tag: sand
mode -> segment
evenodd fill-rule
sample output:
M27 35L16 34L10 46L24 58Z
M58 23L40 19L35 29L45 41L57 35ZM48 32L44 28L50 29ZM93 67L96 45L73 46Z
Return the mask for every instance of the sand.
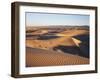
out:
M88 45L87 47L88 42L83 42L82 39L76 37L82 36L80 37L83 37L83 35L89 35L89 31L87 30L81 30L83 29L79 30L74 29L72 30L67 30L60 32L58 31L60 30L56 30L60 33L54 34L56 33L53 33L54 37L56 35L58 38L44 40L40 39L36 39L41 35L48 34L50 30L46 31L48 30L42 30L40 29L33 32L29 33L26 34L29 36L31 35L33 37L27 38L26 39L26 67L30 67L43 66L49 66L66 65L76 65L89 64L89 52L87 51L88 47L87 49Z
M49 50L38 49L27 47L26 50L26 54L27 52L26 57L26 66L28 67L43 66L49 66L64 65L73 65L77 64L75 65L82 64L89 64L89 59L82 57L81 57L77 55L72 55L68 53L60 53L62 52L58 53L60 52L50 51L51 50L47 51Z

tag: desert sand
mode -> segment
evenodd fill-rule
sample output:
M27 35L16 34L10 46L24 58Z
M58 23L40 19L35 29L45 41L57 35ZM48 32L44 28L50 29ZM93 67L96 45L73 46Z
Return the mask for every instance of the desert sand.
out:
M66 53L52 51L48 50L50 51L41 49L36 49L28 47L26 49L27 52L26 57L26 66L28 67L43 66L51 66L55 65L53 66L60 65L73 65L78 64L76 65L81 64L89 64L89 60L86 58L75 55L72 55L68 53L64 54Z
M87 29L82 28L78 29L78 28L69 29L66 28L62 29L64 28L59 29L55 28L51 29L52 28L37 28L39 29L35 28L28 28L30 29L25 29L27 30L26 33L26 67L44 66L48 66L65 65L74 65L85 64L89 64L89 50L88 52L89 45L88 47L89 43L89 40L87 39L89 36L89 30Z

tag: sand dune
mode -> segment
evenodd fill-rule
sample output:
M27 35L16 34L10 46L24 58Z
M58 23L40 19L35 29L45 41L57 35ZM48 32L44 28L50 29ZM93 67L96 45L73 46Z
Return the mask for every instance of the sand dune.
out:
M67 31L64 31L56 35L62 36L71 36L69 37L74 36L86 34L89 34L89 31L87 30L71 30ZM67 34L68 35L66 35L66 34Z
M81 29L64 29L60 30L56 28L57 29L53 28L54 29L48 28L50 29L32 29L34 30L29 32L27 29L26 38L26 65L27 67L42 66L48 66L65 65L72 65L85 64L89 64L89 38L88 40L89 36L89 30Z
M35 48L50 48L63 44L61 45L71 46L75 46L76 45L73 41L71 37L61 37L57 39L45 40L26 40L26 46L32 47Z
M32 47L35 48L45 48L43 49L48 48L56 47L58 45L64 45L69 46L73 46L77 45L77 47L80 42L81 44L81 41L75 38L73 38L73 36L87 34L89 34L89 31L85 30L68 30L70 31L67 30L66 32L66 30L62 32L56 34L56 36L59 36L59 38L52 39L48 40L42 40L34 39L36 40L30 39L32 40L28 39L26 41L26 46ZM31 33L32 34L41 34L42 36L42 32L46 32L47 33L46 29L45 31L41 31L41 33L37 33L38 31Z
M81 64L88 64L89 63L89 59L75 55L72 55L68 53L67 54L63 53L59 52L61 53L54 51L49 51L51 50L47 51L49 50L38 49L27 47L26 50L26 54L27 52L26 57L26 65L27 67L42 66L49 66L64 65L73 65L78 64L76 65Z

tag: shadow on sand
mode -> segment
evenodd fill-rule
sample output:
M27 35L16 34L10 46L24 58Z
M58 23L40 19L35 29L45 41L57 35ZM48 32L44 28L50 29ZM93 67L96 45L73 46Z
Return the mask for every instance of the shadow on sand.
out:
M81 35L73 36L73 37L79 40L88 44L89 46L89 34L83 34L85 35Z
M54 36L50 35L42 35L44 36L39 36L38 40L47 40L52 39L59 38L59 36L52 35Z
M78 39L83 42L79 44L79 47L81 51L81 55L87 57L88 59L90 54L88 53L90 53L89 48L90 48L89 43L90 38L89 40L89 34L83 34L85 35L80 35L74 36L74 38Z
M64 46L60 45L56 47L53 48L53 50L57 51L61 51L65 53L69 53L74 55L78 55L84 57L89 58L89 50L88 46L87 46L83 44L79 44L80 46L81 47L73 46Z

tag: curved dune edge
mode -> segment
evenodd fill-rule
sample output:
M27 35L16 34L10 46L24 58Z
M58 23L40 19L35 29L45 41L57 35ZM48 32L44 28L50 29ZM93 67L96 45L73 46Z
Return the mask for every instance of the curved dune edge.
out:
M52 51L48 50L50 51L46 50L38 49L34 48L26 47L26 67L30 67L43 66L49 66L64 65L72 65L85 64L89 64L89 59L87 58L82 57L75 55L70 54L68 53L64 53Z

